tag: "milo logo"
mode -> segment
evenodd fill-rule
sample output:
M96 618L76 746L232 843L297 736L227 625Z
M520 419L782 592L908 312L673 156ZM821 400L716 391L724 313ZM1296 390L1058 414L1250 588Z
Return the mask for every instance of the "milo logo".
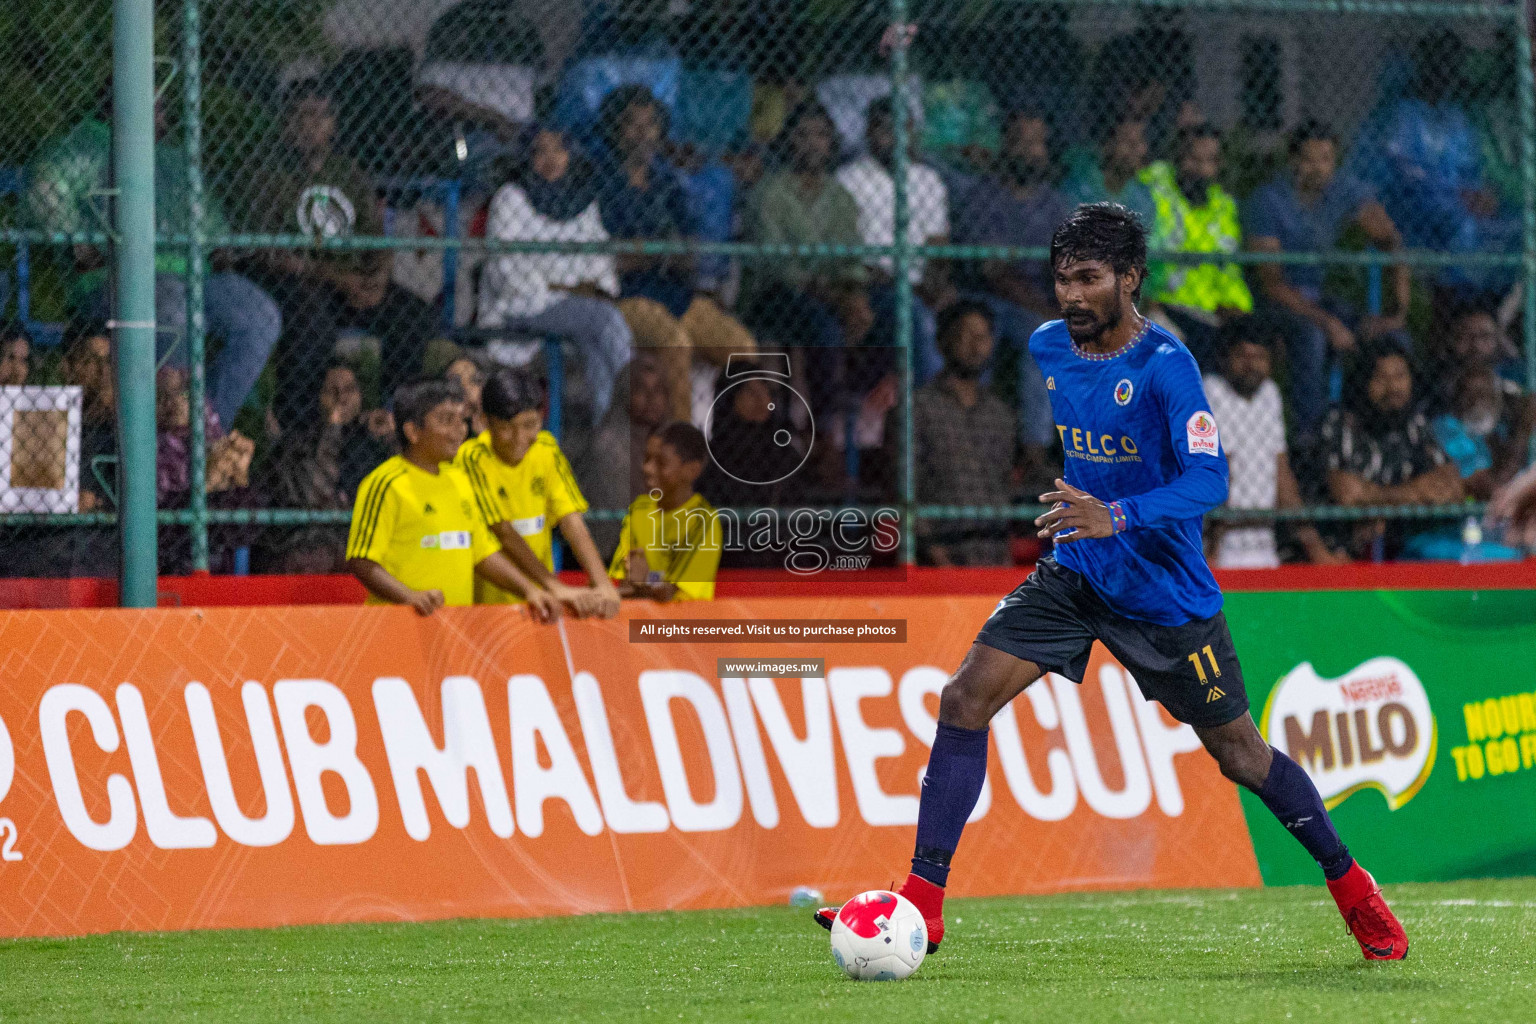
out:
M1310 774L1330 810L1356 791L1367 787L1381 791L1390 809L1399 809L1419 791L1431 772L1437 740L1436 725L1424 687L1412 669L1396 658L1377 656L1336 679L1321 678L1309 662L1300 664L1280 680L1264 710L1261 728L1271 745L1285 752Z

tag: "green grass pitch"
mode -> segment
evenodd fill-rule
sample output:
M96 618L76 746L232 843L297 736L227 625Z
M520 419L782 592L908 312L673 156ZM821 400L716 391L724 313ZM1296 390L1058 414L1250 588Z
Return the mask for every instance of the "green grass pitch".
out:
M1536 1021L1536 879L1392 886L1387 891L1410 933L1412 954L1406 963L1365 964L1323 889L1106 893L1052 897L957 900L948 908L949 938L909 981L859 984L842 978L807 910L787 908L533 920L311 927L264 931L138 934L0 943L0 1021L515 1021L840 1021L1221 1022L1455 1022L1465 1024Z

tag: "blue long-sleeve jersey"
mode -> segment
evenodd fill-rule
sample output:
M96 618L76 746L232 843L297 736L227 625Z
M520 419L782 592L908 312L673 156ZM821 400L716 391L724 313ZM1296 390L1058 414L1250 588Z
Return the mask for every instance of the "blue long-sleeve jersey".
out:
M1202 516L1227 499L1228 467L1195 360L1180 341L1153 323L1136 343L1108 358L1082 353L1072 344L1064 321L1044 323L1030 338L1030 352L1045 376L1055 422L1065 455L1065 480L1107 503L1117 503L1124 529L1110 537L1057 545L1057 562L1082 574L1112 610L1127 617L1174 626L1217 614L1223 598L1202 551Z

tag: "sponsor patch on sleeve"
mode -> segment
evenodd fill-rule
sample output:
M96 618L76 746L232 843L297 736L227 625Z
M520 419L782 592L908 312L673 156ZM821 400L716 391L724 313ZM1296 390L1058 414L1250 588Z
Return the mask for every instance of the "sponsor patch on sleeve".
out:
M1212 415L1207 411L1202 410L1193 414L1187 422L1186 429L1189 454L1206 454L1214 456L1219 455L1219 442L1217 425Z

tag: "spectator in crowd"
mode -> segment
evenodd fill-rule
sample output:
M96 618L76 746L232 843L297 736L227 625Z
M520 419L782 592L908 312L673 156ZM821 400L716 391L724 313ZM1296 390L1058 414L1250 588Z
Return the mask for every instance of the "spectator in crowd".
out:
M362 388L352 365L337 361L327 366L318 395L319 418L285 433L267 460L266 490L277 507L335 509L350 508L361 480L392 454L391 446L370 430L364 415Z
M836 179L851 194L859 208L858 225L862 243L870 245L892 245L895 241L895 198L892 171L895 154L894 118L889 97L871 102L867 110L866 137L867 153L837 170ZM919 382L928 380L938 371L941 361L935 346L935 325L933 310L954 300L953 290L943 263L918 257L908 263L909 278L916 291L912 314L916 377ZM907 195L909 210L907 241L914 245L945 244L950 238L950 212L948 191L937 171L913 156L908 165ZM876 335L885 340L893 337L895 290L891 282L895 264L890 256L868 261L876 283L871 294L877 316ZM915 131L909 131L909 138L916 139Z
M804 481L797 472L805 461L805 447L796 440L797 431L790 415L790 401L777 401L772 377L765 375L751 376L739 359L732 364L733 374L719 378L707 428L711 455L698 488L715 507L790 506L798 501Z
M191 408L188 373L181 368L165 367L157 373L156 383L157 471L157 500L163 506L177 503L177 497L184 501L191 486ZM225 433L214 411L209 407L205 411L206 456L205 491L210 495L250 486L249 472L255 449L254 442L236 430Z
M621 299L619 307L632 331L636 346L655 349L667 374L672 414L685 420L691 413L691 363L695 356L722 367L731 353L756 349L754 337L712 297L697 291L695 262L687 256L647 256L624 254L617 259ZM668 119L667 111L644 86L623 86L606 96L598 118L608 148L598 173L598 199L604 228L613 238L673 241L696 238L698 233L678 171L660 155Z
M647 441L643 469L648 490L633 501L623 521L619 543L608 569L623 598L646 598L660 603L713 599L722 546L722 529L712 506L694 489L709 454L704 434L689 422L673 421L655 431Z
M1271 375L1275 344L1280 340L1272 328L1252 317L1236 319L1223 328L1219 372L1204 375L1204 386L1212 414L1220 428L1230 472L1228 508L1265 510L1302 507L1299 485L1289 462L1280 393ZM1208 526L1206 540L1209 559L1220 568L1270 568L1281 564L1274 526L1260 522L1248 523L1225 521ZM1346 560L1328 548L1314 526L1302 523L1293 532L1307 560L1321 565Z
M385 251L316 253L292 247L264 251L255 256L255 270L283 305L287 327L275 361L278 383L274 412L282 426L312 422L316 417L314 384L334 356L338 334L354 330L380 339L381 384L387 394L419 371L425 343L438 332L437 316L430 306L390 282L391 255ZM336 148L337 120L331 96L316 79L295 83L286 94L281 121L281 144L250 188L249 224L256 231L302 234L319 240L382 235L382 214L374 185L358 163Z
M576 475L594 508L614 511L624 509L645 489L643 467L647 438L667 422L670 413L669 394L662 368L649 353L641 353L621 372L615 383L614 398L584 458L577 463ZM619 523L616 519L593 522L590 528L600 552L612 552L619 538Z
M25 386L30 376L31 338L23 325L13 322L0 326L0 386Z
M1447 29L1437 29L1423 36L1414 46L1412 79L1408 92L1389 112L1372 169L1374 185L1409 246L1463 252L1511 247L1517 238L1518 218L1501 215L1497 195L1484 181L1477 138L1462 98L1466 92L1463 74L1468 49L1459 35ZM1437 275L1437 306L1442 310L1508 284L1508 272L1447 267Z
M274 300L248 278L229 271L227 254L215 251L209 259L213 271L204 280L204 306L207 329L224 343L208 369L208 400L222 422L231 422L251 392L279 338L283 321ZM30 169L27 215L34 225L53 231L82 233L106 230L102 200L111 190L110 82L99 114L92 114L61 138L45 144ZM188 362L185 246L171 245L156 253L157 358L160 364L185 368ZM162 104L155 104L155 191L156 231L163 235L187 234L188 189L184 148L166 139L167 124ZM92 244L77 244L73 250L75 274L68 287L68 300L76 315L88 321L104 321L110 316L106 253ZM207 235L225 234L228 229L217 196L204 194L202 227Z
M1432 346L1431 355L1438 365L1461 367L1491 367L1506 381L1522 382L1524 366L1519 362L1520 353L1492 313L1474 308L1460 312L1449 324L1449 347ZM1442 404L1452 398L1447 388L1440 395ZM1454 374L1445 383L1454 382Z
M1464 366L1455 374L1450 407L1433 421L1436 437L1450 460L1457 466L1466 494L1483 502L1489 499L1497 487L1507 482L1529 461L1533 426L1536 422L1536 399L1522 394L1520 387L1499 377L1491 365L1474 363Z
M1248 246L1256 252L1324 251L1336 248L1346 227L1358 226L1377 248L1392 252L1401 246L1401 235L1367 184L1338 170L1337 140L1328 127L1309 120L1293 130L1288 141L1289 168L1258 189L1246 203L1244 228ZM1327 406L1326 362L1329 354L1352 351L1359 335L1370 338L1394 332L1403 343L1411 280L1407 265L1394 265L1390 271L1393 313L1386 316L1364 316L1340 297L1323 294L1324 266L1260 264L1253 268L1259 291L1258 312L1284 324L1293 413L1301 436L1314 435Z
M913 405L917 496L924 503L1006 507L1010 502L1016 440L1015 416L1007 404L980 385L979 377L991 358L993 343L991 310L983 303L961 300L946 308L938 317L938 341L945 360L941 374L914 394ZM972 521L956 520L925 521L920 536L924 561L941 566L1004 565L1010 562L1006 519Z
M772 244L860 244L859 207L847 189L832 176L838 137L832 118L818 102L807 99L790 113L775 145L784 165L764 180L756 203L750 235L754 241ZM868 291L869 273L859 260L787 258L752 262L746 268L747 303L753 311L750 318L759 331L779 342L792 345L832 347L863 344L875 321Z
M1106 126L1096 153L1086 148L1070 149L1066 157L1067 175L1063 188L1069 204L1075 205L1106 201L1118 203L1137 214L1148 228L1155 223L1156 211L1149 189L1139 176L1147 164L1149 152L1145 120L1124 114Z
M615 376L631 358L633 335L616 305L619 289L614 256L601 254L517 253L488 258L481 274L478 325L483 328L506 328L572 338L583 353L586 378L593 393L593 418L600 421L608 409ZM486 238L509 241L607 242L608 238L599 209L599 198L590 163L574 151L564 132L549 126L538 126L522 135L527 155L492 199L486 224Z
M251 184L249 193L250 227L260 232L300 234L322 240L382 235L383 223L379 200L372 181L357 162L336 148L337 120L332 98L318 79L304 79L288 87L280 117L281 139L276 151L260 162L261 173ZM315 281L329 281L336 272L356 264L354 253L319 254L299 249L283 248L261 252L260 262L279 275Z
M1145 122L1147 139L1155 156L1165 157L1178 130L1193 123L1192 112L1195 77L1194 45L1191 35L1183 29L1179 11L1147 11L1141 28L1108 40L1096 55L1092 86L1084 98L1097 107L1083 112L1081 128L1092 138L1103 125L1106 117L1125 117Z
M355 370L347 363L333 362L326 370L318 396L319 417L284 433L266 459L261 487L275 508L343 509L351 508L361 479L393 454L392 446L376 434L365 417L362 389ZM346 530L336 527L312 526L282 536L274 553L274 571L285 573L330 573L340 570L345 556Z
M538 584L582 613L607 618L618 612L619 598L582 516L589 508L557 440L543 428L544 387L528 371L500 368L490 375L482 390L487 429L462 445L454 463L465 471L490 530L505 546L512 547L520 536L548 572L553 573L554 530L558 528L588 577L590 590L583 592L561 585L550 576ZM511 592L485 579L476 585L476 604L522 603L522 593Z
M1207 122L1178 131L1173 162L1157 161L1143 171L1141 177L1150 190L1156 212L1149 236L1149 248L1198 253L1234 253L1241 246L1242 232L1236 200L1219 185L1222 141L1220 132ZM1252 297L1238 264L1209 262L1190 265L1154 261L1149 267L1147 293L1151 301L1162 306L1202 366L1210 365L1220 324L1254 308Z
M1012 112L1006 123L1003 146L996 162L996 178L981 180L964 195L955 213L957 240L963 243L1047 248L1057 226L1068 217L1071 207L1056 185L1058 170L1050 148L1049 126L1043 114L1026 110ZM1002 347L1002 358L984 368L981 380L1016 402L1023 445L1041 454L1057 437L1044 378L1027 350L1030 336L1041 323L1057 315L1051 269L1047 260L987 260L980 263L976 290L965 297L984 303L990 310L992 328Z
M458 383L465 396L466 408L469 414L469 430L475 434L483 433L489 426L484 413L482 402L487 375L483 359L479 355L466 352L453 358L444 371L445 377Z
M475 578L483 578L507 590L522 590L534 620L547 621L561 614L556 594L562 589L514 531L505 550L491 533L464 471L451 463L466 438L467 413L462 393L453 381L427 379L403 386L394 393L393 404L402 454L386 460L363 480L358 490L347 545L347 568L366 587L369 604L405 604L426 617L441 607L473 605ZM455 539L450 545L441 541L446 535Z
M438 309L390 279L394 253L375 249L363 255L349 267L336 272L332 289L331 315L338 337L349 334L376 339L381 369L380 379L383 392L387 394L422 371L425 356L435 341L444 338L448 330ZM335 342L328 342L320 349L295 345L291 362L279 364L280 379L316 380L335 353Z
M112 479L104 464L116 458L116 384L110 331L104 322L75 319L67 325L62 340L63 354L61 368L64 384L80 387L82 393L81 466L80 511L85 512L108 511L115 501L97 477L97 470L102 468L105 478Z
M1331 409L1322 426L1322 442L1326 456L1327 492L1334 502L1345 506L1430 505L1460 501L1464 492L1459 473L1437 441L1429 421L1417 407L1413 372L1406 354L1390 340L1378 339L1360 344L1345 382L1345 404ZM1404 551L1415 533L1401 521L1372 520L1354 524L1347 544L1354 557L1395 557Z

